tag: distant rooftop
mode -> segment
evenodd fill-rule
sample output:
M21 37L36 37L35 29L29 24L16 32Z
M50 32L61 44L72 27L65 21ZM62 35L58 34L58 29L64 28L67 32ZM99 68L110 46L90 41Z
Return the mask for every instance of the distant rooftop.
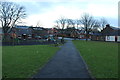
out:
M120 28L118 27L109 26L113 29L116 30L120 30Z
M113 29L114 30L120 30L120 27L115 27L111 26L108 24L107 23L106 27L109 27Z
M16 25L15 28L27 29L32 26L26 26Z

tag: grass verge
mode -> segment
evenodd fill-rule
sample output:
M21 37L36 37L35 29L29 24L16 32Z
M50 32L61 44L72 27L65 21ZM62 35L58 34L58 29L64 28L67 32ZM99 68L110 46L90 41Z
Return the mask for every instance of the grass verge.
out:
M39 69L45 65L45 63L47 63L50 58L54 55L59 48L58 47L54 47L47 45L31 45L29 46L3 46L2 49L2 71L3 69L2 74L4 75L2 75L5 79L5 77L8 78L29 78L36 73Z
M74 40L73 42L78 50L79 50L82 56L86 62L92 74L95 78L118 78L118 43L102 42L88 41L87 43L86 41Z

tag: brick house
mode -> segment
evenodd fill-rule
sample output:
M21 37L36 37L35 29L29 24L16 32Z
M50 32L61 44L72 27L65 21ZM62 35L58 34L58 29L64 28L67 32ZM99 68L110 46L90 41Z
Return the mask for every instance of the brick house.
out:
M32 37L32 29L28 28L31 26L18 26L18 25L14 27L11 29L10 35L11 33L11 38L16 38L26 40L27 39L31 39Z
M3 36L2 28L0 28L0 40L2 40L2 34Z
M100 31L92 31L91 34L91 40L98 41L104 41L104 40Z
M116 27L113 27L109 25L105 25L107 26L101 31L102 36L105 42L106 41L111 41L120 42L120 28Z
M41 38L48 35L48 30L46 28L40 27L30 27L31 30L32 28L32 38Z

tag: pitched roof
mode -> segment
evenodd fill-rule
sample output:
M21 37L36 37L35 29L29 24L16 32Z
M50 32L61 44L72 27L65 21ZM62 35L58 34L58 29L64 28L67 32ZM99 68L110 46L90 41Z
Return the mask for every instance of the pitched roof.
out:
M49 30L47 28L39 27L28 27L34 30Z
M32 31L29 29L17 29L17 34L21 35L24 34L32 34Z
M120 36L120 30L118 30L114 32L110 32L109 35L114 36Z
M109 36L120 36L120 28L119 27L113 27L113 26L106 26L106 28L104 30L102 30L102 35L109 35ZM113 29L111 30L111 29ZM104 32L103 32L104 31Z
M120 30L120 28L119 27L115 27L111 26L109 27L112 28L114 30Z
M103 35L101 33L97 32L93 33L91 34L93 35Z
M16 25L15 28L27 29L31 26L26 26Z

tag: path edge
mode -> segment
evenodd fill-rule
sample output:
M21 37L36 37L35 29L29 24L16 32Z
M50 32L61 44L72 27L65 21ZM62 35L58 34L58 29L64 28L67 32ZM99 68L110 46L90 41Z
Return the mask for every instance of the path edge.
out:
M80 52L76 47L73 42L72 40L72 42L73 44L76 49L76 50L79 54L87 70L89 75L90 75L93 80L97 80L96 79L92 74L92 73L89 69L85 61L80 53Z
M62 49L62 47L58 47L61 48L57 51L55 53L43 66L37 70L36 74L35 74L29 78L34 79L36 78L34 78L37 73L43 69L41 68L44 68L54 57L57 53L58 51ZM62 46L64 46L63 44Z

